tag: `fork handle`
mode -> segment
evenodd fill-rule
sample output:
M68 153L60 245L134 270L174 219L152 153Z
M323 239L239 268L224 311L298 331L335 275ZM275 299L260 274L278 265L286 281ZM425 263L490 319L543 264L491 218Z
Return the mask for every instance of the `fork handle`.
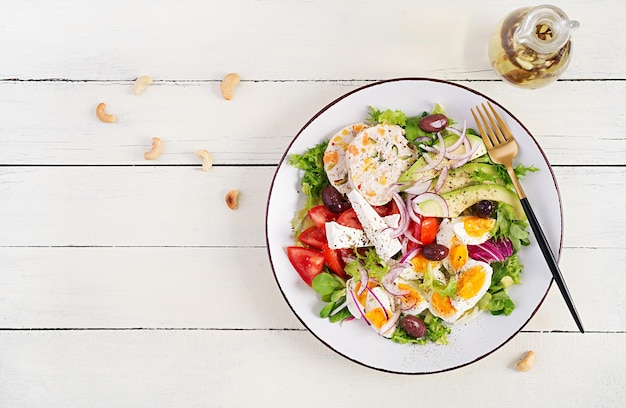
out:
M564 280L557 262L541 227L527 198L525 197L520 200L527 217L532 230L550 269L560 291L573 317L580 332L584 334L584 329L581 321L568 289Z

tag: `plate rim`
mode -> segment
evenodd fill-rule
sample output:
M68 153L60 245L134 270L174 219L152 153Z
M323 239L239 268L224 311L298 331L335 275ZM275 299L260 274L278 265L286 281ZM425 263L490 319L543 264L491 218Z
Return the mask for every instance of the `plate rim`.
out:
M278 173L294 143L307 128L322 114L341 101L356 93L372 87L395 82L407 81L414 82L434 82L457 87L486 99L508 114L527 134L535 145L545 161L554 185L559 204L560 226L559 247L555 254L558 262L562 254L564 227L563 206L561 194L552 166L545 153L534 136L522 122L506 108L492 98L467 86L447 80L425 77L399 77L375 81L358 87L337 97L320 109L305 123L291 140L285 149L276 167L269 187L265 212L265 231L266 249L275 281L285 301L295 316L311 335L335 353L357 364L377 371L402 375L426 375L446 372L458 369L474 363L492 354L508 343L519 334L535 315L545 300L555 279L551 278L545 292L535 308L524 323L499 345L491 350L467 362L438 370L419 372L410 372L388 369L367 364L343 353L332 346L311 329L294 309L278 279L272 258L268 233L268 218L270 207L270 201Z

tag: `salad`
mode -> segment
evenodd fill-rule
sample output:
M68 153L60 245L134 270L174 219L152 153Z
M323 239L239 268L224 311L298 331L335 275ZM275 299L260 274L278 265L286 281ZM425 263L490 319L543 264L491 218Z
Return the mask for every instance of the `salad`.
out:
M292 221L295 244L286 248L288 257L296 272L325 302L318 315L334 323L353 320L364 321L380 335L399 343L447 343L452 324L466 322L485 312L495 315L510 315L516 307L506 288L521 282L522 266L517 255L520 248L529 244L526 218L505 167L491 162L481 138L476 132L448 117L442 106L435 104L433 109L412 117L398 110L370 108L370 117L359 123L351 124L301 154L293 154L288 162L302 172L301 190L306 198L303 208L296 213ZM514 169L519 177L537 168L519 165Z

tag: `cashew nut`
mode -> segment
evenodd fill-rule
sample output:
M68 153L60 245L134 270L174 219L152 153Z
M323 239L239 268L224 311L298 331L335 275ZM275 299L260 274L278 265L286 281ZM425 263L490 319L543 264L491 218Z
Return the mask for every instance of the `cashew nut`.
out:
M528 351L522 360L517 363L517 369L520 371L524 372L528 371L534 366L536 359L535 353L532 351Z
M140 76L135 80L132 92L134 96L135 95L138 95L144 92L147 87L151 84L152 84L152 78L148 75L142 75L144 76Z
M202 171L208 171L211 169L213 162L212 155L206 150L202 149L195 152L195 156L199 158L202 162Z
M96 108L96 115L99 120L104 123L112 123L116 121L116 117L115 115L106 113L105 108L105 104L103 103L99 103Z
M230 73L225 76L221 83L221 92L223 97L227 100L231 100L233 95L233 90L236 85L240 82L240 78L238 74L234 73Z
M158 158L161 154L163 150L163 145L161 139L157 137L153 137L152 139L152 143L151 150L144 153L144 158L147 160L154 160Z
M239 192L238 190L231 190L226 194L225 199L227 205L231 210L235 210L238 206L238 202Z

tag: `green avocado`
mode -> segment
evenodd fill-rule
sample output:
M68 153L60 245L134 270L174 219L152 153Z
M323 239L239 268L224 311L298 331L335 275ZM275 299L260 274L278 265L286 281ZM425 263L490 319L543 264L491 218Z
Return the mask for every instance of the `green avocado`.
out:
M454 190L441 195L448 205L448 217L457 217L468 208L482 200L486 200L504 202L513 206L516 218L521 220L525 220L526 216L520 201L516 193L503 186L496 184L481 184L477 185L473 185ZM444 210L436 200L427 200L419 204L420 211L423 216L444 217Z
M456 169L449 171L445 180L438 193L442 194L471 185L478 184L473 176L476 172L483 173L494 176L498 174L496 168L492 165L485 163L474 163L470 162ZM433 192L436 185L436 181L433 181L429 191ZM499 180L496 183L504 182Z
M421 179L424 181L437 177L443 167L450 165L450 160L445 157L442 161L436 168L424 171L419 170L427 165L426 161L423 157L419 157L407 171L400 176L399 181L401 183L414 182ZM476 135L468 134L467 136L472 147L479 143L479 146L470 159L471 160L483 155L487 152L481 137ZM447 147L453 145L460 137L454 133L443 138ZM461 154L466 151L463 145L457 148L452 154ZM436 158L437 154L435 153L428 153L424 152L432 158Z

